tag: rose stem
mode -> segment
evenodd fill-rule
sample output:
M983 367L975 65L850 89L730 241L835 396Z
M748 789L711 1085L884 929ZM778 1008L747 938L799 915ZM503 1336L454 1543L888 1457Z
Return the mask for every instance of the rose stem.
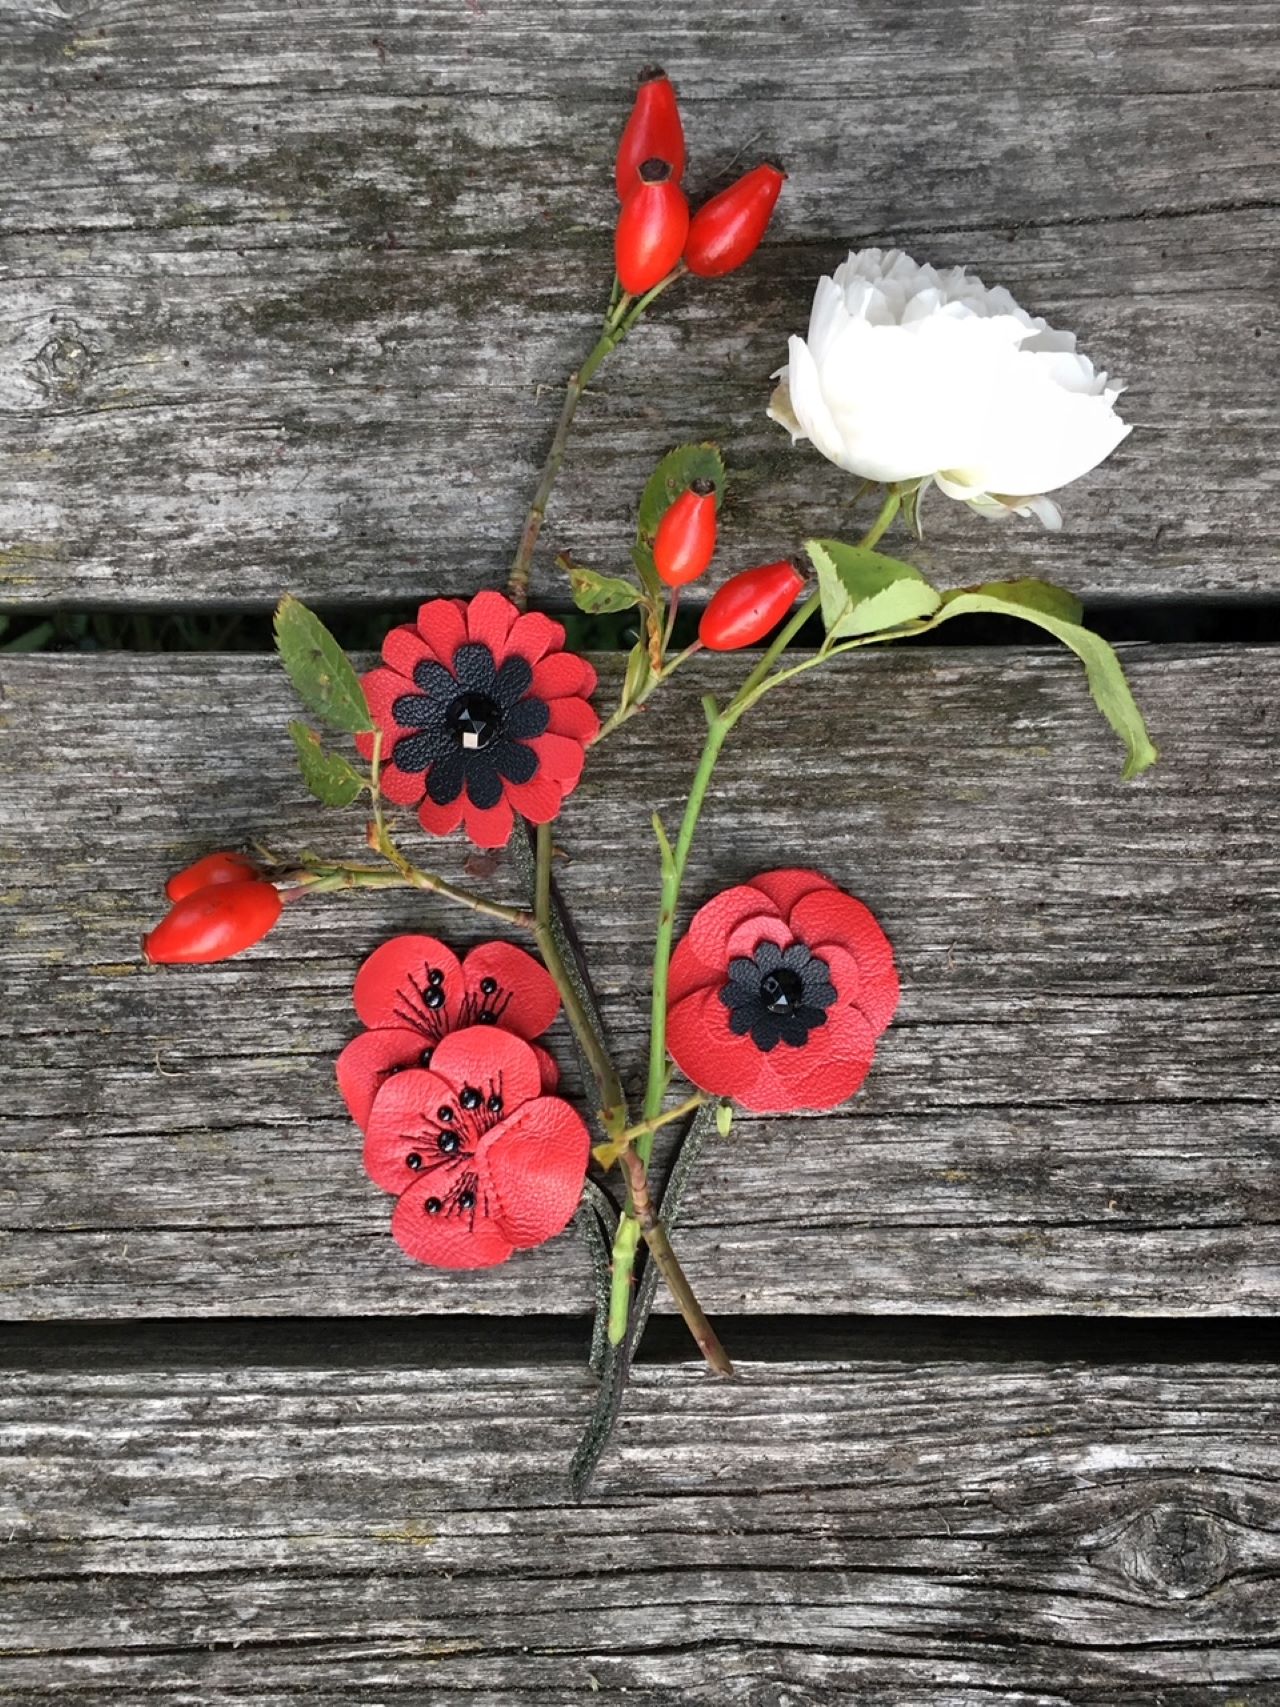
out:
M522 611L527 603L532 559L551 494L563 460L569 433L580 400L589 382L605 359L625 338L643 316L650 304L684 273L682 264L636 301L625 295L621 297L606 318L604 331L582 364L569 378L559 419L523 529L508 580L507 595Z
M680 890L699 817L718 757L729 733L754 700L777 658L821 604L817 592L802 604L758 661L728 705L708 716L708 731L689 794L674 849L664 847L661 895L651 985L650 1052L643 1116L646 1123L659 1116L667 1082L666 1022L669 965ZM620 1221L614 1244L609 1331L612 1344L620 1344L626 1334L635 1258L642 1230L635 1214L634 1194ZM891 487L876 519L860 543L873 546L889 527L900 506L900 495ZM640 1167L647 1170L653 1141L651 1133L637 1139L633 1148Z
M672 1248L665 1227L655 1212L649 1190L645 1166L629 1145L622 1158L629 1177L630 1192L635 1216L654 1260L694 1339L710 1367L718 1374L732 1377L733 1367L716 1334L696 1298Z
M627 1112L621 1083L603 1041L596 1031L562 956L553 926L551 910L551 878L552 836L551 825L547 822L536 827L535 908L533 929L540 953L560 993L567 1017L596 1082L601 1101L601 1119L608 1136L618 1138L627 1125Z

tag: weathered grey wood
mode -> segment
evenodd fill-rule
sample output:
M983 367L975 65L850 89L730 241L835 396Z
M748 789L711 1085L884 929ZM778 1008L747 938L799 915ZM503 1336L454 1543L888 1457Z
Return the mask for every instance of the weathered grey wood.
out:
M406 1321L400 1351L354 1370L321 1356L201 1368L162 1350L118 1368L81 1368L74 1344L50 1366L8 1371L0 1396L4 1448L0 1692L24 1703L267 1703L381 1701L504 1704L581 1701L743 1707L967 1707L996 1702L1029 1707L1264 1707L1280 1698L1280 1373L1274 1365L1115 1366L908 1359L741 1364L739 1380L721 1384L691 1365L639 1369L618 1443L588 1504L566 1505L563 1469L590 1394L577 1364L494 1361L476 1369L442 1360L427 1327Z
M1127 661L1165 758L1147 780L1121 785L1119 755L1067 654L1007 650L865 654L766 700L728 746L702 826L684 910L756 870L809 860L867 898L885 920L903 966L904 1005L863 1094L832 1117L740 1121L731 1140L708 1147L680 1243L702 1295L717 1311L1273 1312L1280 1294L1276 1166L1278 869L1273 830L1280 653L1265 648L1131 649ZM4 937L3 1312L23 1317L415 1311L574 1312L587 1306L586 1263L572 1238L481 1276L445 1277L407 1264L386 1234L388 1202L362 1177L358 1141L332 1089L332 1060L353 1030L349 985L363 954L396 929L429 928L463 944L486 934L472 915L413 895L344 896L291 908L279 930L247 958L209 969L144 969L137 938L160 911L163 876L201 851L265 833L280 846L358 852L356 815L326 813L305 796L282 728L293 702L271 659L19 657L0 661L7 784L0 794ZM643 1067L648 955L657 885L649 806L675 817L702 733L699 690L724 691L745 666L728 657L699 666L596 752L559 825L565 893L578 912L623 1066L634 1085ZM405 845L459 877L462 847L426 841L409 822ZM618 660L609 659L601 702L617 688Z
M590 342L609 267L610 155L638 64L661 57L680 80L693 148L692 188L719 185L743 156L782 153L793 175L767 247L742 275L673 297L589 398L544 545L541 591L564 597L548 566L556 544L605 563L624 562L629 510L658 454L685 436L720 436L739 478L725 520L725 564L757 560L840 524L848 482L763 419L770 374L806 317L814 278L855 242L899 243L941 263L969 262L1056 322L1077 327L1100 362L1131 381L1125 408L1139 428L1112 463L1065 496L1069 533L1053 540L1022 524L994 531L941 499L930 510L932 562L959 582L994 573L1044 572L1098 596L1273 592L1277 29L1272 6L1111 8L1005 0L969 7L826 1L781 13L745 2L704 11L664 0L637 11L602 1L366 9L317 0L290 7L18 1L0 19L0 94L4 115L0 266L7 311L0 350L0 594L5 600L269 604L284 586L313 599L404 598L491 582L509 559L566 373Z

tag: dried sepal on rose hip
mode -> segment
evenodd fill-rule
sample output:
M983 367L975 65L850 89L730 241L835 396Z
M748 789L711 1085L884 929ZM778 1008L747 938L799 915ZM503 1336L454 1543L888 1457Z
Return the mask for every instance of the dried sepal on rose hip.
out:
M372 1181L398 1198L392 1218L392 1235L410 1257L433 1267L472 1270L505 1262L516 1250L536 1247L566 1228L581 1198L591 1141L583 1118L563 1099L543 1095L538 1057L526 1041L495 1027L474 1026L448 1034L434 1051L429 1069L409 1069L388 1079L375 1098L365 1143L363 1162Z
M383 735L382 793L394 804L416 807L423 828L434 835L446 835L461 825L475 845L492 849L508 843L517 812L536 824L554 819L581 776L586 746L595 736L600 723L588 700L596 685L596 672L586 660L564 650L563 626L539 612L522 613L501 593L485 590L469 600L436 598L420 607L416 623L392 629L382 644L383 665L361 679L371 716ZM359 735L355 742L366 759L372 755L373 736Z
M666 1045L680 1069L699 1088L761 1114L834 1107L855 1093L871 1067L876 1042L898 1008L899 984L889 940L868 908L815 870L781 869L760 875L715 897L697 912L670 962Z
M515 945L497 940L481 944L459 959L444 943L428 935L403 935L382 944L363 963L353 985L353 1003L365 1029L341 1052L336 1065L338 1086L353 1120L365 1132L377 1094L393 1073L430 1065L436 1048L453 1031L476 1025L495 1026L529 1042L538 1061L542 1090L554 1091L559 1073L551 1056L533 1042L549 1029L560 1008L560 996L550 975L538 961Z

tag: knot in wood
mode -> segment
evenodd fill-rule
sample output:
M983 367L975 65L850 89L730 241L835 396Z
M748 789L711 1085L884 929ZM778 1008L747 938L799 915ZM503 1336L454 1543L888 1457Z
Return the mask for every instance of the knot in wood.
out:
M1172 1600L1190 1599L1204 1595L1223 1581L1231 1570L1232 1558L1228 1526L1211 1511L1165 1501L1148 1509L1130 1524L1120 1539L1119 1562L1127 1577L1147 1591Z
M76 395L93 372L101 353L73 320L60 322L59 330L47 339L32 359L31 364L36 382L49 398L69 399Z

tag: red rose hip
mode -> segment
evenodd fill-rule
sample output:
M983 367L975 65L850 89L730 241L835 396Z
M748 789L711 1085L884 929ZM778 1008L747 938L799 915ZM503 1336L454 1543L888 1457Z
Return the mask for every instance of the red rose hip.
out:
M782 560L740 572L719 588L703 612L699 629L699 639L709 650L728 651L753 645L778 624L791 608L804 584L804 578L790 561Z
M624 200L615 231L615 264L623 290L634 297L645 294L670 273L679 262L689 227L688 202L676 183L670 164L654 156L640 166L637 183Z
M673 179L677 184L682 177L686 158L684 134L673 87L662 68L650 67L642 71L635 102L619 143L615 164L615 183L619 199L623 201L634 187L641 164L654 156L670 165Z
M259 866L248 857L237 853L221 850L203 857L170 877L165 886L165 894L169 900L176 902L208 886L258 879L262 875Z
M714 554L717 536L717 509L715 484L708 480L697 480L667 510L661 519L654 541L654 559L659 577L667 585L674 588L690 584L704 573Z
M210 885L178 900L161 923L142 940L146 960L158 964L207 964L229 959L257 943L274 927L282 911L282 899L273 885L259 879Z
M787 174L773 163L760 164L701 207L691 219L683 260L693 274L707 278L727 274L743 264L761 243Z

